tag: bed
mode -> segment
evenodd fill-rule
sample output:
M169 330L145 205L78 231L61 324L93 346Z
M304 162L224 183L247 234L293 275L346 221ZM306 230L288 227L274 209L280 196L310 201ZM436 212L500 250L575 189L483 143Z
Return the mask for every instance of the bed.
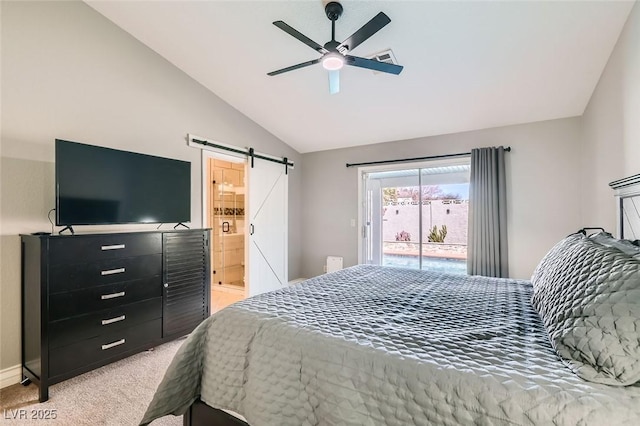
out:
M538 265L531 281L456 275L368 265L356 266L234 304L204 321L189 337L177 353L140 424L146 424L166 414L185 415L185 424L286 425L448 425L471 424L494 425L567 425L640 424L640 254L639 248L604 233L593 236L573 234L557 243ZM228 413L240 414L246 422Z

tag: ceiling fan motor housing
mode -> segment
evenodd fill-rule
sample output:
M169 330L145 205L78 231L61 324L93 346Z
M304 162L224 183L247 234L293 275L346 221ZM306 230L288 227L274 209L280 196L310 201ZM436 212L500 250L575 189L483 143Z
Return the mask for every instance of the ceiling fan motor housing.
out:
M332 41L327 42L323 47L327 50L331 52L338 52L338 51L337 47L341 44L340 43L334 40L330 40Z

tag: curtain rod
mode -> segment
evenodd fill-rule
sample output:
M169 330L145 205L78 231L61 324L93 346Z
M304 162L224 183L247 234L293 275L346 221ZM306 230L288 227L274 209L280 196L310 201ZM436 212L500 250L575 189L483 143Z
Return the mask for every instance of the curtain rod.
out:
M357 163L346 163L346 167L362 166L369 165L390 164L395 163L417 161L437 159L446 158L450 158L463 156L467 156L471 155L471 152L467 152L461 153L439 155L401 159L387 160ZM507 147L503 149L506 153L511 151L511 147Z

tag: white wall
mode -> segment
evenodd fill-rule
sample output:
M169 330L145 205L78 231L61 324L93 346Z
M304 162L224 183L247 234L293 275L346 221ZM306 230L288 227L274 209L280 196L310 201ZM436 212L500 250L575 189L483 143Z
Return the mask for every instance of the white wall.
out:
M615 232L616 226L615 209L611 202L612 191L607 184L614 180L640 173L640 4L636 3L632 10L582 118L583 184L581 205L584 223L604 227Z
M20 363L20 242L18 234L51 230L46 214L54 204L54 139L58 138L179 159L192 162L192 226L201 226L200 172L201 168L200 151L186 146L186 134L191 133L238 146L251 146L262 152L284 156L296 162L296 169L290 173L290 242L289 276L293 278L299 277L301 245L300 228L301 157L298 153L230 106L82 2L13 2L1 1L2 39L0 180L0 370ZM97 229L80 227L75 230Z
M350 226L350 219L357 219L357 168L345 168L345 163L352 163L465 152L475 147L509 145L514 150L506 155L508 204L508 219L510 275L517 278L529 278L536 265L549 248L564 236L581 228L579 207L580 155L580 117L446 135L304 154L303 186L304 190L302 210L305 246L302 262L302 274L307 277L321 274L326 255L344 256L346 267L357 264L358 229Z

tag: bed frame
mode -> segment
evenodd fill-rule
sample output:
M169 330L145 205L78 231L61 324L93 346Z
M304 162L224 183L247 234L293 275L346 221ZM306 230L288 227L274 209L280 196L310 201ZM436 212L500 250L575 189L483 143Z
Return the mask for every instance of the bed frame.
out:
M632 239L640 239L640 174L610 182L609 186L616 191L618 220L617 229L619 238ZM221 410L212 408L199 399L191 405L184 416L184 426L249 426L249 424Z
M640 239L640 174L610 182L609 186L615 190L615 195L618 200L617 205L617 213L618 217L617 224L617 236L622 239L635 240Z
M183 426L249 426L247 423L222 410L213 408L198 399L189 407L183 418Z

